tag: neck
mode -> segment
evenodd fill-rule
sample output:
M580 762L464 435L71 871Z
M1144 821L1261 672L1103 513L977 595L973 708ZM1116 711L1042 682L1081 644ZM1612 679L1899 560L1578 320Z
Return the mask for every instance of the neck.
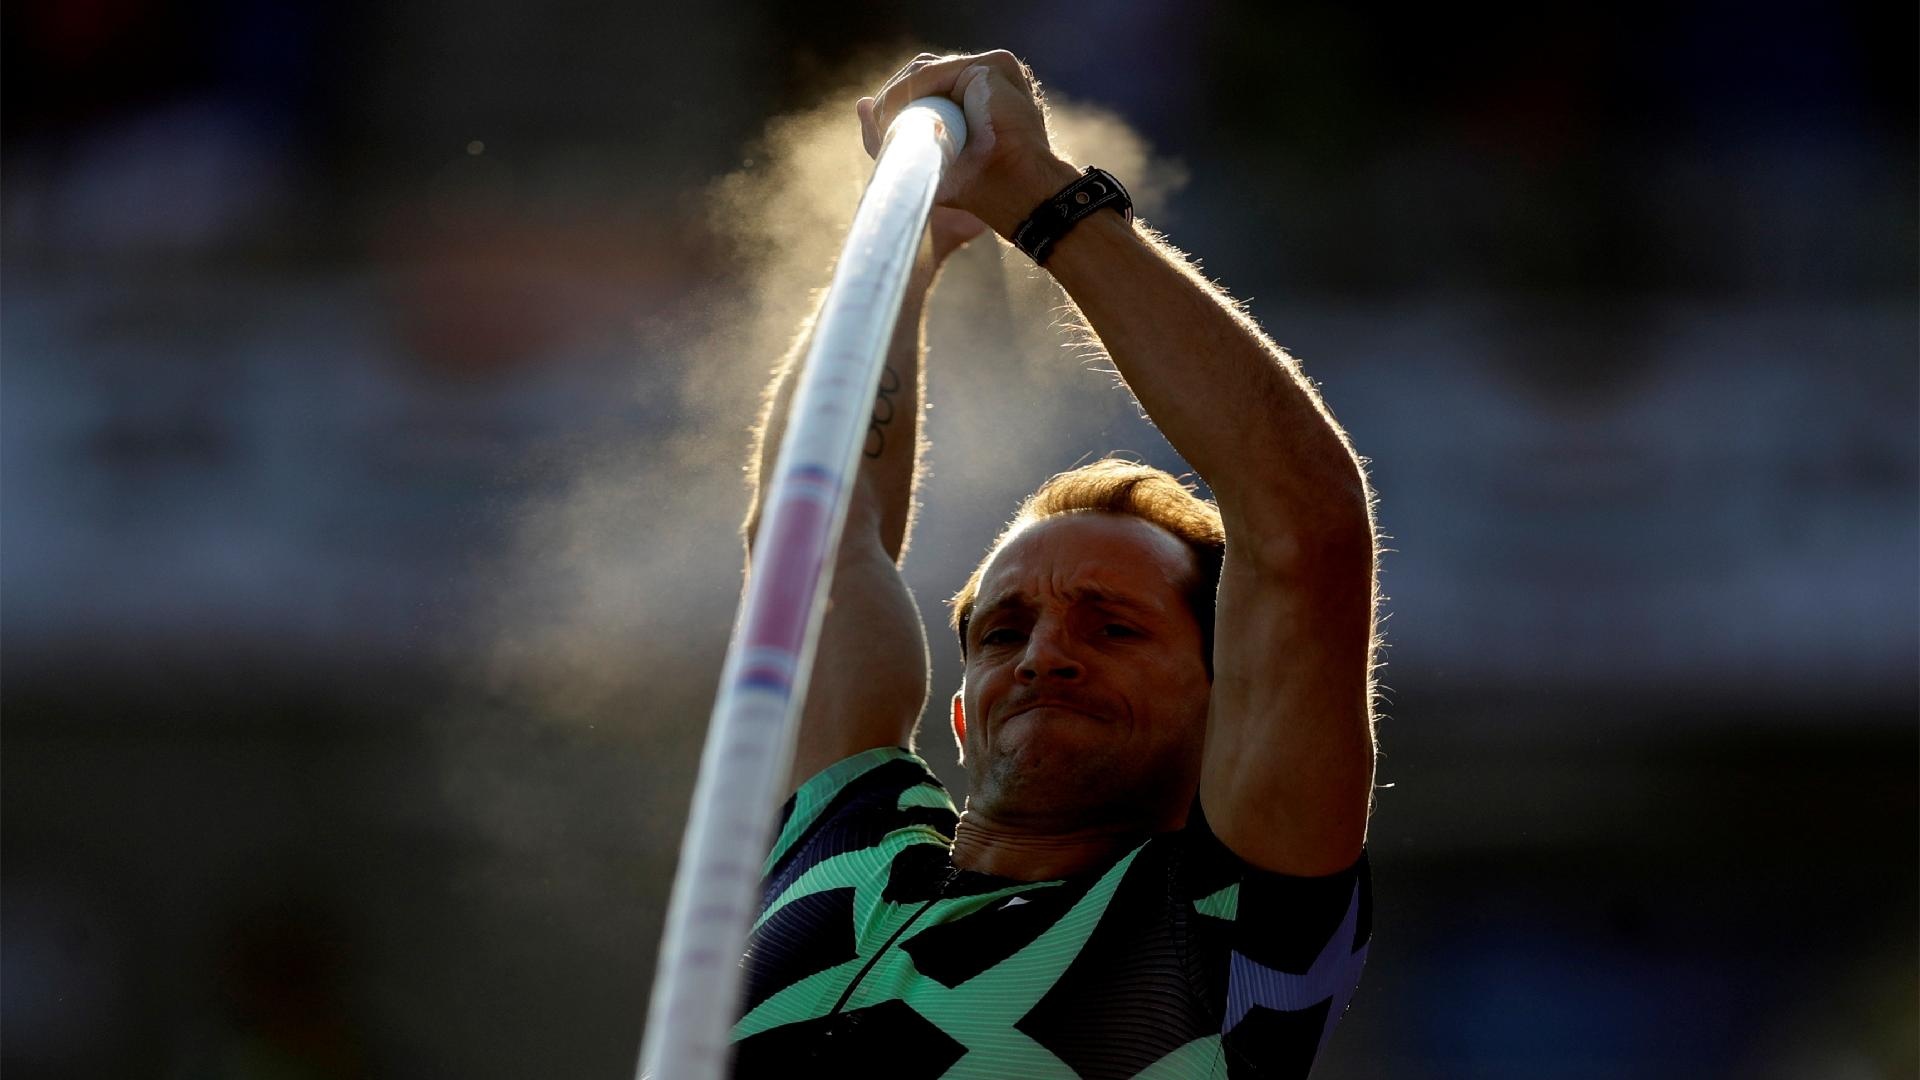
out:
M969 805L956 826L951 863L960 869L1026 881L1050 881L1069 877L1100 867L1141 841L1146 834L1136 828L1096 827L1059 831L1044 831L996 820Z

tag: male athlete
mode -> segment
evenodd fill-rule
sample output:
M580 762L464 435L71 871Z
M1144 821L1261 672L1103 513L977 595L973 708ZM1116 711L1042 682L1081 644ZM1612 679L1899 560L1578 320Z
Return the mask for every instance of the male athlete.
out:
M1375 547L1367 483L1348 442L1296 365L1174 249L1133 221L1116 178L1075 168L1052 150L1036 84L1013 55L918 56L856 108L869 153L909 100L943 94L964 106L970 138L937 194L939 205L887 359L802 720L790 800L765 871L762 909L746 953L747 1003L734 1032L737 1076L882 1077L1303 1077L1347 1005L1369 943L1369 882L1363 853L1373 774L1370 669L1374 638ZM911 523L919 448L921 312L941 260L986 227L1015 242L1063 285L1151 419L1215 492L1217 509L1159 470L1110 460L1057 476L1031 497L953 602L965 668L951 718L972 788L962 815L910 746L929 688L926 634L898 569ZM770 466L789 387L773 392L757 460Z

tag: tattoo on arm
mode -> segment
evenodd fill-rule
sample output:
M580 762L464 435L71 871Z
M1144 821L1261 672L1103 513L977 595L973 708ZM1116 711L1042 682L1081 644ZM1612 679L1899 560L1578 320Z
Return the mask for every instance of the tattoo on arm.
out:
M894 419L895 411L892 395L901 390L901 380L894 368L888 366L883 371L863 453L866 458L877 459L884 453L886 442L884 428Z

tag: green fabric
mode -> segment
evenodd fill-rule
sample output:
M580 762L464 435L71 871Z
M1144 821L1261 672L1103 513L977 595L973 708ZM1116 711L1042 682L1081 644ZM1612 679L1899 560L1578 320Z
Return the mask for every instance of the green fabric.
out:
M960 1047L916 1063L924 1042L913 1042L897 1074L951 1078L1068 1077L1077 1075L1061 1055L1077 1053L1058 1036L1057 1001L1079 1001L1084 983L1064 979L1106 917L1118 889L1130 889L1118 925L1135 925L1143 904L1169 904L1171 934L1151 946L1123 934L1089 957L1127 957L1138 947L1160 947L1164 956L1208 957L1223 980L1230 934L1249 900L1234 870L1212 877L1193 899L1176 899L1196 879L1169 868L1223 848L1201 827L1206 847L1183 855L1194 841L1180 833L1143 842L1091 880L1022 882L971 875L965 884L935 888L928 879L946 871L955 807L922 758L898 747L869 750L835 763L801 785L763 868L770 889L755 932L801 903L761 944L772 970L760 999L733 1027L733 1040L790 1037L775 1030L816 1031L834 1017L899 1001ZM1323 1030L1318 1020L1290 1034L1296 1048L1281 1055L1297 1065L1245 1073L1247 1047L1222 1036L1217 1001L1210 1026L1176 1003L1134 1029L1160 1033L1148 1055L1122 1059L1143 1080L1225 1079L1232 1056L1237 1075L1300 1076L1346 1003L1342 994ZM973 918L1020 921L1007 902L1043 902L1044 929L1028 918L1028 944L994 929L975 946L967 928L954 928L968 944L945 956L977 957L982 966L957 976L919 970L909 946L927 930ZM830 1058L804 1060L821 1045L807 1034L798 1043L754 1044L807 1047L764 1059L759 1076L835 1068ZM1324 922L1300 927L1309 944L1334 949L1340 933ZM1290 899L1275 907L1270 876L1257 918L1292 909ZM1190 992L1174 989L1173 998L1135 997L1134 1002L1172 1001ZM840 960L845 945L850 910L852 956ZM894 875L902 875L894 900L886 896ZM1147 994L1169 993L1167 983L1153 983ZM1291 927L1295 917L1257 925ZM1116 1029L1113 1038L1125 1043L1130 1032ZM1046 905L1051 890L1067 890ZM923 1041L942 1041L931 1029Z
M925 765L923 760L900 747L883 747L862 752L835 763L806 781L794 796L795 806L763 864L762 875L769 874L774 866L817 821L820 815L840 791L866 773L890 761L906 759ZM933 789L947 806L953 805L937 788Z

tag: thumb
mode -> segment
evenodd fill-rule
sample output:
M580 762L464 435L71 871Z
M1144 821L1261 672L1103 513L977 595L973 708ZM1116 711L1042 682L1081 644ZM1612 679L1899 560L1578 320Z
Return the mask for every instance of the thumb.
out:
M961 104L971 127L977 120L983 121L987 118L992 92L992 71L984 65L974 65L963 71L958 80L956 88L960 93Z

